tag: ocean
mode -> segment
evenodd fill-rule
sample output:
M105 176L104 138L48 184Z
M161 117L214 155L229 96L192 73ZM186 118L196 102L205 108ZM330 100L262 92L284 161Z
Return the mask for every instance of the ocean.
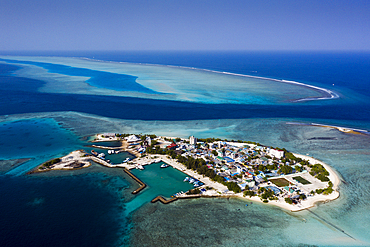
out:
M370 53L330 52L16 52L11 53L1 52L0 61L0 158L1 220L0 241L6 246L36 246L45 245L68 246L206 246L244 246L248 245L271 246L304 246L308 245L327 246L369 246L370 208L369 172L370 136L347 134L333 129L302 125L286 124L291 122L328 124L370 131ZM51 172L39 175L26 175L27 171L49 159L67 154L75 149L86 148L87 137L100 132L145 133L185 137L213 137L255 141L267 145L283 147L294 152L311 155L331 165L341 176L340 199L322 204L308 211L292 213L269 205L254 203L246 208L244 200L200 199L177 201L168 205L151 204L149 198L164 189L156 183L142 195L134 196L129 193L138 186L119 169L110 169L94 165L86 169L70 172ZM156 182L154 173L148 173L147 181ZM23 158L31 159L23 163L15 162Z

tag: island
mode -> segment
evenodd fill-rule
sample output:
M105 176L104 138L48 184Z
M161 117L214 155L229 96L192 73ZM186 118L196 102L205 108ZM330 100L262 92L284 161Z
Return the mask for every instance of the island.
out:
M161 163L163 168L170 166L181 171L187 175L183 182L194 183L194 189L176 194L169 201L162 197L154 198L152 202L160 201L166 203L179 199L202 197L239 197L252 201L275 205L291 211L298 211L310 208L319 202L328 202L339 197L338 186L340 182L340 178L332 168L323 162L312 157L290 152L283 148L266 146L255 142L247 141L223 140L214 138L198 139L193 136L186 138L138 134L103 133L94 136L90 146L98 150L106 150L107 152L77 150L65 156L48 161L35 168L31 173L43 172L53 170L63 170L80 169L88 167L94 162L112 168L121 168L142 186L134 193L138 193L145 188L145 182L135 177L129 170L134 169L145 169L146 164ZM114 156L123 152L128 152L132 158L127 158L117 163L113 163L107 156Z

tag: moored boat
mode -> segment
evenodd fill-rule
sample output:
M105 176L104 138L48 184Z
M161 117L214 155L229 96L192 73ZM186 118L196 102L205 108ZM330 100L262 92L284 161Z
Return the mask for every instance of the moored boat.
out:
M163 164L159 167L164 168L166 168L170 166L167 164Z
M187 177L184 179L184 182L190 181L188 180L191 178Z
M143 166L138 164L137 166L136 164L136 169L144 170L143 169L145 168Z

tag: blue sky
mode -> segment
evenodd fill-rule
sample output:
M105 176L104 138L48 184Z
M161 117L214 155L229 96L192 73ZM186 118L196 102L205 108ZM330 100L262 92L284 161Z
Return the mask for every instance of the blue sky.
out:
M284 1L262 0L226 1L210 0L58 0L0 0L0 51L21 50L366 50L370 50L370 1L312 0L288 0Z

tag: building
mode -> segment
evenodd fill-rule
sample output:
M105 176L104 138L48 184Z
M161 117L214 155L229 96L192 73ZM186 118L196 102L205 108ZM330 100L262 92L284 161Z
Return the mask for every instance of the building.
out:
M125 137L125 139L128 143L132 143L136 142L141 141L141 139L134 135L129 135L131 136Z
M150 146L151 144L151 139L148 135L145 139L144 144L146 146Z
M280 159L284 157L284 151L282 150L271 149L269 150L269 154L270 154L278 159Z
M195 136L190 136L189 140L191 145L196 145L197 143L197 138L193 137Z

